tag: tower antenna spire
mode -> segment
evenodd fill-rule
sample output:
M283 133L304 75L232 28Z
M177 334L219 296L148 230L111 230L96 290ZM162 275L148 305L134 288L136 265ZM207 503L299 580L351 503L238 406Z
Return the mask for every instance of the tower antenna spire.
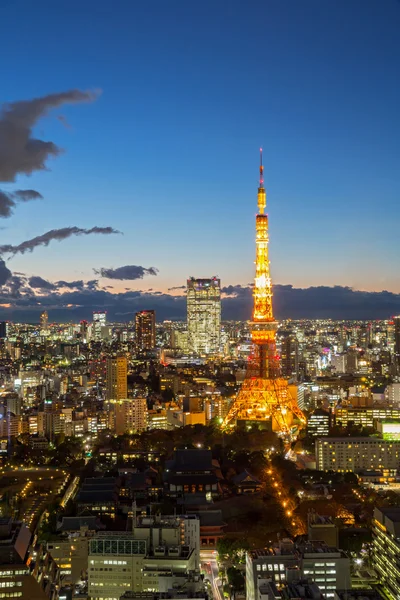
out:
M259 187L264 187L264 177L263 156L263 150L261 146L260 148L260 174Z

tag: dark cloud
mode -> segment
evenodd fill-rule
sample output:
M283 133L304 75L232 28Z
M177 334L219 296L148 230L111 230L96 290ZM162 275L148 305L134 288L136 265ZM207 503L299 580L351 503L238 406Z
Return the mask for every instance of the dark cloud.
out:
M15 202L10 195L0 190L0 217L5 218L7 218L11 216L14 208L16 204Z
M94 101L99 93L89 91L71 90L25 101L20 101L4 105L0 113L0 181L14 182L18 174L30 175L34 172L46 169L46 162L49 158L58 156L62 151L53 141L45 141L32 137L33 128L41 118L45 116L53 109L65 104L88 102Z
M222 287L221 292L227 296L238 298L249 298L252 294L252 286L250 285L245 286L241 285L231 285Z
M109 279L124 280L133 280L142 279L144 276L149 275L156 276L159 270L154 267L145 268L141 266L135 265L128 265L116 268L100 268L99 270L93 269L96 274Z
M0 286L2 286L11 278L12 274L10 270L7 267L4 260L0 259Z
M80 280L73 282L49 282L50 286L46 290L46 281L39 277L42 288L29 288L29 278L20 274L12 276L5 264L0 262L0 281L5 282L0 290L0 304L12 304L11 310L0 306L0 319L6 319L37 322L38 312L44 309L51 310L52 320L91 319L92 310L107 309L110 320L116 320L120 317L129 320L134 313L143 309L155 309L158 319L186 319L186 296L158 292L128 290L118 293L96 287L95 280L81 284ZM379 292L364 292L341 286L327 287L295 288L289 285L275 285L274 290L274 312L277 319L290 318L296 319L311 318L354 319L386 319L400 312L400 295L385 291ZM222 298L222 315L224 319L250 320L252 311L252 288L244 286L227 286L226 291L233 292ZM2 277L4 267L6 271ZM56 289L51 289L52 284Z
M296 288L290 285L278 285L273 286L273 299L274 313L277 319L312 319L321 318L344 319L386 319L400 312L400 294L385 291L377 292L364 292L341 286L320 286L305 288ZM236 286L228 286L222 290L229 296L222 299L223 315L224 319L251 319L253 301L252 286Z
M18 201L26 202L42 198L42 195L34 190L18 190L14 192L10 192L8 193L0 190L0 217L7 218L11 216L16 205Z
M168 287L168 291L182 290L186 289L186 286L184 285L180 286L176 286L169 288Z
M0 255L5 254L10 254L14 255L18 253L23 254L28 251L32 252L35 247L42 246L48 246L49 243L54 240L61 241L75 235L104 234L104 235L115 234L119 234L120 232L110 227L99 227L95 226L90 229L85 229L74 226L72 227L66 227L59 229L50 230L44 234L23 242L18 245L12 245L8 244L0 246Z
M54 290L58 287L55 284L47 280L46 280L39 276L31 276L28 280L29 286L35 289L50 290Z
M77 280L68 282L68 281L61 280L54 283L57 288L61 288L78 289L82 290L87 288L92 290L97 288L98 284L98 280L88 280L90 281Z
M35 190L29 189L27 190L17 190L12 193L13 197L25 202L28 201L39 199L43 199L43 196L38 192Z

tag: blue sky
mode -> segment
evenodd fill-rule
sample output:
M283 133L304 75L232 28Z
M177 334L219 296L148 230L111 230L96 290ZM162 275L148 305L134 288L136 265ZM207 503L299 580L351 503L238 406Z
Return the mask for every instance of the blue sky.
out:
M73 238L10 260L10 269L51 279L93 279L93 268L138 265L158 267L159 276L127 283L131 289L161 289L183 284L188 276L220 276L224 284L245 284L253 279L254 233L259 145L263 145L270 224L272 274L275 282L303 287L314 285L346 285L359 289L400 291L399 262L400 130L400 3L396 0L244 0L188 2L184 0L50 1L2 0L2 102L28 99L74 88L103 90L95 103L60 107L36 126L35 134L64 148L65 154L48 163L50 170L19 178L15 184L0 185L6 190L29 186L43 193L44 200L20 205L11 218L3 221L2 243L18 243L54 228L75 225L79 227L111 226L124 232L123 236L88 236ZM63 114L71 126L67 129L54 116Z

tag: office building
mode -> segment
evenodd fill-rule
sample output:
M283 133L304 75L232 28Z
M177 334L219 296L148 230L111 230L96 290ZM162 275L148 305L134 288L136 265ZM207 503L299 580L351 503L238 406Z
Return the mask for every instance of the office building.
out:
M381 406L367 407L362 406L362 407L353 408L349 407L337 407L335 410L335 420L336 424L346 428L349 423L356 425L360 425L364 427L374 427L376 421L387 420L400 420L400 408L394 408Z
M40 327L42 332L43 332L47 331L48 327L48 314L46 310L42 312L40 316Z
M187 575L191 572L199 569L200 525L198 516L173 517L169 516L147 517L137 517L133 515L133 532L106 532L97 534L89 543L88 592L91 600L118 600L126 591L141 592L159 591L159 578L163 576Z
M307 430L308 434L314 437L327 436L329 435L329 433L331 422L331 417L330 412L324 410L318 407L309 417L307 424Z
M126 398L114 401L115 427L115 434L120 435L126 433L131 433L144 431L147 427L148 421L148 414L146 398Z
M358 363L359 359L359 354L357 350L352 348L347 351L346 356L346 372L349 373L353 374L359 371L359 365Z
M293 577L288 582L281 586L277 584L269 578L264 579L262 578L258 580L258 600L299 600L301 599L324 600L322 593L318 586L309 579L299 579L299 574L295 568L293 571Z
M260 550L248 551L246 557L246 600L259 600L259 581L267 578L279 586L291 581L295 575L296 579L304 578L311 580L318 586L325 598L334 598L335 588L347 589L351 588L350 569L350 560L344 552L321 541L312 541L296 543L289 539L283 539L275 545Z
M400 383L396 382L397 383L392 383L387 386L385 392L385 396L388 402L393 406L400 407Z
M389 507L387 508L374 508L374 516L372 524L373 542L372 558L374 566L379 575L380 582L389 592L392 598L400 598L400 572L399 568L400 542L400 508L396 507Z
M339 541L339 528L332 517L328 516L323 516L314 511L310 511L307 516L308 522L308 539L311 541L322 541L330 547L338 547Z
M127 370L128 368L126 356L122 355L119 356L107 358L106 365L106 398L108 401L113 400L119 400L126 399L128 394L127 387Z
M155 310L143 310L135 314L135 324L136 344L138 349L142 351L149 351L156 347L155 324Z
M106 311L94 311L93 314L92 337L93 341L101 341L102 337L102 328L106 326L107 316Z
M281 347L281 363L282 375L287 378L292 378L297 379L298 375L298 364L299 360L298 345L298 341L295 335L289 335L282 340Z
M47 549L58 566L63 583L71 583L76 584L87 574L88 564L88 541L90 537L93 537L100 527L98 516L86 516L82 517L63 517L61 525L58 529L59 535L57 539L54 535L52 540L47 543Z
M347 362L345 354L335 354L331 356L331 367L335 374L336 373L345 373L346 371L346 362Z
M215 354L219 352L220 348L221 306L221 299L220 280L215 277L210 279L200 279L190 278L187 282L187 309L188 341L190 351L197 354Z
M394 473L400 466L400 441L385 440L374 437L350 437L326 438L316 439L316 466L317 470L326 471L349 472L387 470Z
M33 600L53 600L56 587L59 582L59 574L55 563L49 555L40 548L35 549L36 558L33 570L28 564L33 560L29 553L33 550L31 544L32 535L28 527L20 522L14 522L8 518L0 518L0 598L17 598Z
M395 358L397 366L400 366L400 314L399 316L395 316L393 319L394 325L394 348Z

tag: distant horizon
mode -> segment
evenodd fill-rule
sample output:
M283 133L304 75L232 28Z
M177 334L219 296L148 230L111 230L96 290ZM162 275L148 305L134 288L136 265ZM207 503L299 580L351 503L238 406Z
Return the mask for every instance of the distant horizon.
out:
M92 321L93 311L106 311L110 322L126 323L133 319L135 313L144 310L155 310L157 323L166 320L186 321L186 295L148 291L129 291L117 294L95 288L85 288L60 294L52 289L46 295L42 289L42 296L14 298L15 308L7 307L0 304L0 320L5 321L33 324L37 323L41 312L47 310L50 321L57 323L77 323L82 320ZM273 299L274 315L277 320L307 320L330 319L335 321L350 320L374 321L379 320L389 320L400 313L400 295L388 291L376 292L367 292L348 288L343 286L298 288L288 285L276 284L273 288L274 295ZM251 321L253 303L252 286L222 286L222 321ZM28 301L31 305L25 306Z

